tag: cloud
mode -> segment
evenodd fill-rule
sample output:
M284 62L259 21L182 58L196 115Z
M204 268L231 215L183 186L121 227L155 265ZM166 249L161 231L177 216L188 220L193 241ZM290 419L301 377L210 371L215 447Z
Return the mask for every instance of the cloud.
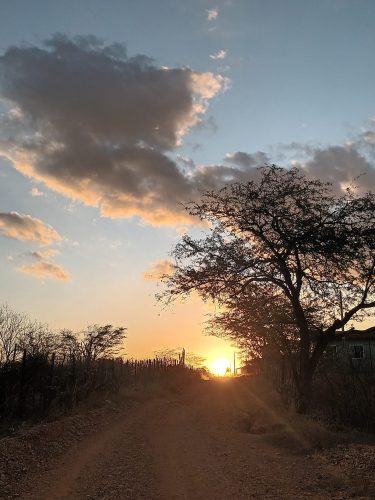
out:
M31 217L30 215L25 215L14 212L0 212L0 234L7 237L22 240L36 242L40 244L47 245L61 240L61 237L51 226L47 225L39 219Z
M51 249L42 250L31 252L28 254L32 257L39 260L48 258L59 255L60 253L60 251L59 250L50 248Z
M371 130L366 130L362 135L363 138L366 143L371 145L375 145L375 131Z
M17 269L20 271L29 274L36 278L40 279L49 278L61 281L66 281L70 279L70 275L63 267L48 259L60 254L59 250L50 248L49 249L30 252L25 257L30 257L36 262L24 264Z
M52 262L45 260L39 260L38 262L31 264L26 264L17 269L24 273L30 274L37 278L49 278L61 281L66 281L70 279L69 273L64 270L61 266Z
M177 155L177 160L184 166L190 170L196 167L193 160L189 157L182 155Z
M370 190L375 191L375 168L360 152L354 145L350 147L340 146L333 146L323 149L316 149L311 159L302 164L304 169L309 175L331 182L338 190L342 190L351 185L355 185L362 191Z
M9 213L0 213L0 233L4 236L22 240L36 242L42 245L48 245L61 240L61 236L51 227L46 225L40 220L27 215L21 215L14 211ZM19 271L30 274L38 278L50 278L63 281L70 279L70 274L60 266L48 259L60 254L59 250L51 248L29 252L19 257L23 260L28 257L36 261L30 264L24 264L17 268ZM14 256L9 256L8 261L14 261Z
M279 144L276 149L287 152L293 153L300 156L311 156L315 154L316 148L311 145L294 141L288 144Z
M362 192L370 190L375 191L375 170L374 165L362 150L361 138L348 141L345 145L331 146L320 148L295 142L287 145L278 145L278 150L288 152L292 157L290 164L301 169L308 175L332 183L338 195L349 186L355 186ZM249 153L241 151L236 151L225 155L225 163L231 165L233 181L243 182L256 176L256 167L272 163L271 158L264 152ZM220 173L221 182L225 180L225 171L222 166ZM230 171L226 174L230 177Z
M154 225L185 223L189 219L180 207L178 202L194 198L198 186L194 181L202 179L200 174L195 178L184 174L170 155L190 129L201 122L211 99L226 88L227 82L222 76L207 72L198 72L188 68L165 68L156 66L151 59L143 55L128 57L125 48L119 44L107 45L93 37L79 37L72 39L57 34L40 47L30 46L10 47L0 58L0 94L9 109L0 116L0 153L9 159L20 172L71 198L100 208L102 215L113 217L128 217L137 216Z
M218 19L218 8L214 8L212 9L208 9L206 10L207 16L207 20L210 21L214 21Z
M189 68L161 68L145 55L128 56L124 47L118 44L108 45L93 37L68 38L58 34L39 47L32 46L10 47L0 58L0 96L6 109L0 116L0 153L8 158L19 171L74 200L99 207L102 215L112 217L138 217L155 226L169 224L181 226L197 222L184 211L181 202L198 199L205 190L218 189L231 182L244 182L254 177L257 167L273 161L263 152L236 151L227 154L221 165L198 165L183 155L174 160L173 154L191 128L203 123L210 124L210 119L205 119L209 102L228 87L228 80L217 74L193 71ZM308 173L332 181L340 189L357 177L361 189L375 186L374 169L368 157L361 150L360 143L369 150L374 146L373 129L369 129L356 141L347 145L316 148L295 143L290 145L288 152ZM0 214L0 232L4 235L48 244L62 238L52 228L33 218L14 214ZM212 19L217 19L218 10L212 8Z
M144 279L148 281L159 280L162 276L167 275L171 275L173 272L173 262L167 259L163 260L159 260L154 262L150 268L143 273Z
M311 144L305 144L297 142L292 142L288 144L279 144L273 148L274 155L288 166L299 168L305 172L309 177L318 178L331 184L338 195L349 187L355 187L360 192L375 191L375 181L374 146L371 142L372 129L363 132L357 136L346 140L340 145L330 145L323 147L318 147ZM247 160L248 153L235 154L227 155L227 160L234 159L239 163L252 165L252 159L254 155L250 155L249 163Z
M111 250L115 250L119 249L122 245L122 242L120 241L113 241L111 242L110 242L108 246Z
M210 55L209 57L214 60L221 60L225 59L226 55L227 55L227 51L225 50L220 50L214 54Z
M229 163L233 163L243 169L249 169L264 165L270 161L269 157L263 152L257 152L252 154L241 151L235 151L237 152L227 153L225 157L225 161Z
M34 197L40 197L45 196L45 193L41 191L36 187L33 187L30 192L30 194Z

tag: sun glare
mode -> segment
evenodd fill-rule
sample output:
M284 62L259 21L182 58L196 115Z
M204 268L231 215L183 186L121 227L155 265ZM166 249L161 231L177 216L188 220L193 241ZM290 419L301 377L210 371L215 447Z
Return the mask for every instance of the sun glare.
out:
M227 359L221 358L213 361L211 365L210 370L214 375L220 376L224 376L229 373L231 373L230 363Z

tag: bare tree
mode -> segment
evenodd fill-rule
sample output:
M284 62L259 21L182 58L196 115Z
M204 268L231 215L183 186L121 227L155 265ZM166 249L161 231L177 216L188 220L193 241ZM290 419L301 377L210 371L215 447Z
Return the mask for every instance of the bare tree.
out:
M71 330L65 329L60 332L58 343L58 353L61 358L74 356L75 360L81 360L90 363L100 358L111 357L121 354L123 349L123 343L126 337L126 328L120 327L114 327L111 325L98 326L100 325L90 325L86 330L79 332L75 332Z
M274 342L298 358L293 367L298 397L297 406L300 411L305 411L310 397L313 377L318 363L329 341L341 335L340 329L353 320L363 317L375 306L375 284L374 277L375 255L375 196L371 192L360 196L348 189L342 196L336 197L330 184L308 178L298 169L287 170L272 165L259 170L259 180L241 184L233 184L217 192L207 192L200 202L193 202L185 206L188 212L208 226L207 234L199 240L185 235L173 250L175 263L173 275L163 277L167 287L161 297L168 302L177 297L186 296L195 289L204 300L214 300L224 309L216 321L216 326L233 338L256 349L259 344ZM341 318L337 292L343 295L345 310Z
M56 345L54 336L48 326L37 321L33 321L26 315L15 311L5 304L0 307L0 363L6 364L15 360L21 351L26 350L29 355L47 355L53 351Z
M87 328L82 337L80 343L81 352L84 359L88 362L93 361L101 357L112 357L119 354L123 348L123 342L125 339L127 329L122 327L114 327L110 325L101 326L97 325L92 325Z
M31 320L26 318L24 326L20 331L18 341L19 350L26 350L29 355L34 356L47 356L56 350L57 347L56 336L49 326L36 320Z
M24 329L25 317L13 311L7 304L0 305L0 362L3 364L7 364L15 357L18 346L18 340L20 331Z
M184 348L180 347L175 348L171 348L161 349L154 352L155 358L170 361L176 361L181 359L181 355L184 349ZM199 368L203 367L206 361L206 358L189 351L185 352L185 363L190 366L195 366L193 367Z
M62 361L66 358L70 359L69 358L73 357L78 360L80 359L82 354L81 349L81 342L79 338L79 334L68 329L64 329L59 332L58 336L57 345L57 352Z

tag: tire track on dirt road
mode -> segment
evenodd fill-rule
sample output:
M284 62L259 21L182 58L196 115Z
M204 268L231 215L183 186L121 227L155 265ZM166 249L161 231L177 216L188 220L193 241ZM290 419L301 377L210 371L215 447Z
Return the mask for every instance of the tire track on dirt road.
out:
M175 393L168 391L138 403L131 408L114 415L109 425L90 435L67 452L42 473L31 475L18 498L33 500L88 500L131 499L172 500L285 499L345 499L353 497L346 490L347 485L342 477L336 475L297 447L280 447L272 441L272 435L247 432L239 425L241 415L247 410L255 412L258 418L271 419L270 414L265 414L259 399L247 390L246 381L202 382Z

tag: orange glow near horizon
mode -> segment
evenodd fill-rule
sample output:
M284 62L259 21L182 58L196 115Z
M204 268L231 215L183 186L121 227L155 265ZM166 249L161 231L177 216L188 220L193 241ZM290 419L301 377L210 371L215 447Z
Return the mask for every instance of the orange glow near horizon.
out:
M231 369L230 362L228 359L222 358L218 358L220 359L216 359L211 363L209 368L212 373L217 376L225 376L228 372L228 368L231 374Z

